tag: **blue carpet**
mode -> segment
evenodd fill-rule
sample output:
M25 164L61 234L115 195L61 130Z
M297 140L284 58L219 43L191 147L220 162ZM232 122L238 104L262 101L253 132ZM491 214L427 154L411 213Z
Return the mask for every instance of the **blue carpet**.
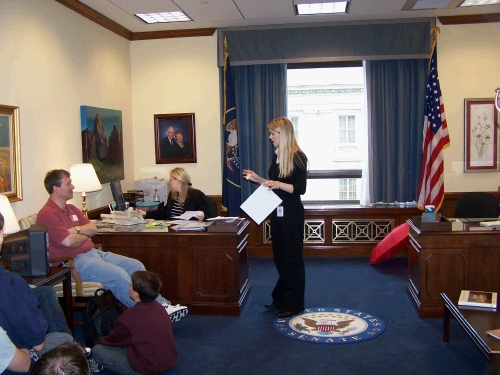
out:
M368 258L306 258L306 307L328 306L349 308L370 313L383 320L386 326L384 333L375 339L351 345L315 345L285 338L273 330L274 313L264 309L264 304L271 302L270 294L278 276L271 258L250 258L250 271L251 293L241 317L202 316L190 315L174 325L174 332L179 354L176 366L166 373L170 375L233 374L241 375L280 374L320 375L327 374L343 375L358 374L383 375L387 374L410 375L438 374L445 375L488 374L488 362L454 320L451 325L451 342L445 345L442 340L442 319L419 319L406 294L407 272L407 258L398 258L368 266ZM81 327L77 327L75 336L81 342L82 338ZM107 369L102 375L115 374Z

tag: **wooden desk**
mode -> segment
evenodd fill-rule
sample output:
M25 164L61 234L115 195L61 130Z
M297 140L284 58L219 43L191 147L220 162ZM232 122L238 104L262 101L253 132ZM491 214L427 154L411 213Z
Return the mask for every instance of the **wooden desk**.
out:
M410 227L409 259L407 292L420 318L435 318L443 316L443 301L440 294L445 293L453 300L458 300L461 290L465 289L472 290L500 291L500 230L482 227L476 222L470 222L454 221L452 230L443 232L421 231L417 220L411 219L407 221Z
M102 244L102 249L140 260L148 270L157 273L163 282L162 295L174 304L188 305L191 314L212 315L226 315L239 316L250 291L247 244L248 240L247 227L249 222L245 221L238 233L188 232L177 232L167 229L151 229L147 228L137 232L102 232L93 237L93 242Z
M29 284L37 286L54 286L62 281L63 285L63 297L61 300L62 307L69 327L73 332L74 327L73 324L73 303L71 281L71 272L72 268L68 267L51 267L49 275L45 276L27 277L23 277Z
M489 360L490 366L490 373L498 373L500 369L500 341L487 335L486 331L500 327L500 312L496 311L476 309L472 308L470 309L458 307L445 293L440 293L444 303L443 330L443 342L448 343L450 339L450 317L453 316L478 348L485 356Z

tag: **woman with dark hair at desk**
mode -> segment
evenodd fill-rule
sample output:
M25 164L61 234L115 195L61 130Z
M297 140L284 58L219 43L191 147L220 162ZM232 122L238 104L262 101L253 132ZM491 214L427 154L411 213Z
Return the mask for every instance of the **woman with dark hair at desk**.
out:
M182 214L187 211L201 211L203 212L195 217L201 221L207 218L218 216L210 212L209 209L206 195L202 191L192 188L191 178L185 169L179 167L171 170L169 183L171 191L168 196L166 205L154 211L147 212L140 210L137 211L147 218L159 220L171 219Z
M279 276L277 283L272 293L272 304L264 305L268 309L277 309L276 316L283 318L297 314L304 310L305 270L303 259L303 231L305 212L300 196L306 192L307 158L296 142L292 123L285 117L274 120L268 124L269 138L276 149L271 165L268 172L269 179L262 178L251 170L243 170L243 174L250 181L256 182L271 189L282 199L282 203L270 215L271 233L274 260Z

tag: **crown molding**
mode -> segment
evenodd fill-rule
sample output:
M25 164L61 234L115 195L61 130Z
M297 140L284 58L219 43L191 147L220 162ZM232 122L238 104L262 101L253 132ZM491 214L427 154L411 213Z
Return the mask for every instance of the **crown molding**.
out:
M457 16L445 16L437 17L441 24L446 25L468 24L487 23L500 22L500 13L490 13L488 14L465 15Z
M215 28L202 28L198 29L193 29L171 30L162 31L146 32L140 32L132 33L131 41L142 40L156 39L173 38L188 37L211 36L214 34L217 29Z
M129 30L91 8L77 0L54 0L103 27L130 41L156 39L176 38L185 37L212 36L215 32L217 28L189 29L163 31L143 32L139 32L135 33Z
M63 5L94 22L111 31L126 39L131 40L133 33L129 30L108 18L84 4L76 0L54 0Z

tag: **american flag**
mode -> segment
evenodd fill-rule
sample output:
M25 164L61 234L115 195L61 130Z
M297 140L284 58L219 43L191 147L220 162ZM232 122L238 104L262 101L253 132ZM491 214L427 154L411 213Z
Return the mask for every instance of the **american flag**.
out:
M434 45L431 55L426 93L426 106L424 120L423 139L423 149L422 170L419 189L418 207L423 210L425 205L434 205L437 212L443 202L444 192L444 167L443 150L450 145L450 141L448 133L443 101L438 77L437 64L437 45Z

